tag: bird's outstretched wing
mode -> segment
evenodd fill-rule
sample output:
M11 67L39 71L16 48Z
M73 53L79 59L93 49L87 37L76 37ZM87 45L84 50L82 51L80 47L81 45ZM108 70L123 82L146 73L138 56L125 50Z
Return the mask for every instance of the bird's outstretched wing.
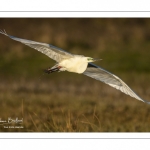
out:
M0 33L5 35L6 36L7 36L12 39L20 42L30 47L35 49L40 52L46 55L57 62L59 62L63 60L64 59L73 57L73 55L72 54L65 51L52 45L44 43L37 42L29 40L18 38L7 34L5 30L4 31L0 30Z
M150 102L146 101L142 99L129 88L120 78L111 73L96 65L91 63L89 63L87 68L83 73L83 74L95 79L103 82L119 90L128 95L146 103L150 104Z

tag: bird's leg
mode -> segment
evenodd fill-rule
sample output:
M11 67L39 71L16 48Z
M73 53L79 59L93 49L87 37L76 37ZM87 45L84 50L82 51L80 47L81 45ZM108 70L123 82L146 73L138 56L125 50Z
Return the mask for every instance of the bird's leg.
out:
M45 70L44 71L44 72L49 74L54 72L59 71L59 70L61 67L62 66L58 66L54 68L49 68Z
M55 72L59 70L58 68L52 68L54 69L49 68L49 69L44 70L44 72L49 74Z

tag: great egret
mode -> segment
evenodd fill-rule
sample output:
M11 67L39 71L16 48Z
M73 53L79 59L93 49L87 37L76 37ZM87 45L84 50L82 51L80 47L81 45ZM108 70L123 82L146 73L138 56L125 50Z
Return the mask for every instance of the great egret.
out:
M58 63L51 68L46 70L45 72L47 73L51 73L57 71L67 71L81 74L81 73L95 79L103 82L109 85L134 98L143 102L150 104L150 102L146 101L142 99L129 88L120 78L113 74L94 64L90 62L92 62L100 60L101 59L95 59L90 57L86 57L82 55L75 55L67 52L61 49L49 44L37 42L29 40L18 38L7 34L5 30L4 31L0 30L0 33L12 39L20 42L30 47L35 49L40 52L46 55L57 62Z

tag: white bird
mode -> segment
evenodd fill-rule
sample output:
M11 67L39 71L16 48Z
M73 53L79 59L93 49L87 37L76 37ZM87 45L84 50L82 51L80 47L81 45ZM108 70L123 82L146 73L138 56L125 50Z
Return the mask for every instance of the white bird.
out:
M29 40L18 38L7 34L5 30L4 31L0 30L0 33L12 39L20 42L30 47L35 49L40 52L46 55L57 62L57 64L53 66L53 67L46 70L46 73L51 73L57 71L67 71L86 75L90 77L103 82L107 84L136 99L146 103L150 104L150 102L147 101L142 99L125 84L120 78L113 74L96 65L90 62L92 62L97 61L102 59L95 59L90 57L86 57L82 55L75 55L67 52L61 49L49 44L37 42Z

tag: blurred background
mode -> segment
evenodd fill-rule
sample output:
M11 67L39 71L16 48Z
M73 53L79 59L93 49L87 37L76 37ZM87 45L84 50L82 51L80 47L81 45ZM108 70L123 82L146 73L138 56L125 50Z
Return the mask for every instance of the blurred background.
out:
M43 69L53 66L55 62L39 52L27 46L12 40L0 33L0 116L1 120L7 120L8 117L23 119L22 129L17 128L11 129L0 125L0 132L89 132L150 132L150 106L131 97L111 87L86 76L67 72L48 74L43 73ZM72 18L29 18L0 18L0 29L5 29L8 34L18 37L30 40L52 44L74 54L89 56L95 58L100 58L104 60L95 63L98 65L121 78L126 83L142 98L150 101L150 18Z

